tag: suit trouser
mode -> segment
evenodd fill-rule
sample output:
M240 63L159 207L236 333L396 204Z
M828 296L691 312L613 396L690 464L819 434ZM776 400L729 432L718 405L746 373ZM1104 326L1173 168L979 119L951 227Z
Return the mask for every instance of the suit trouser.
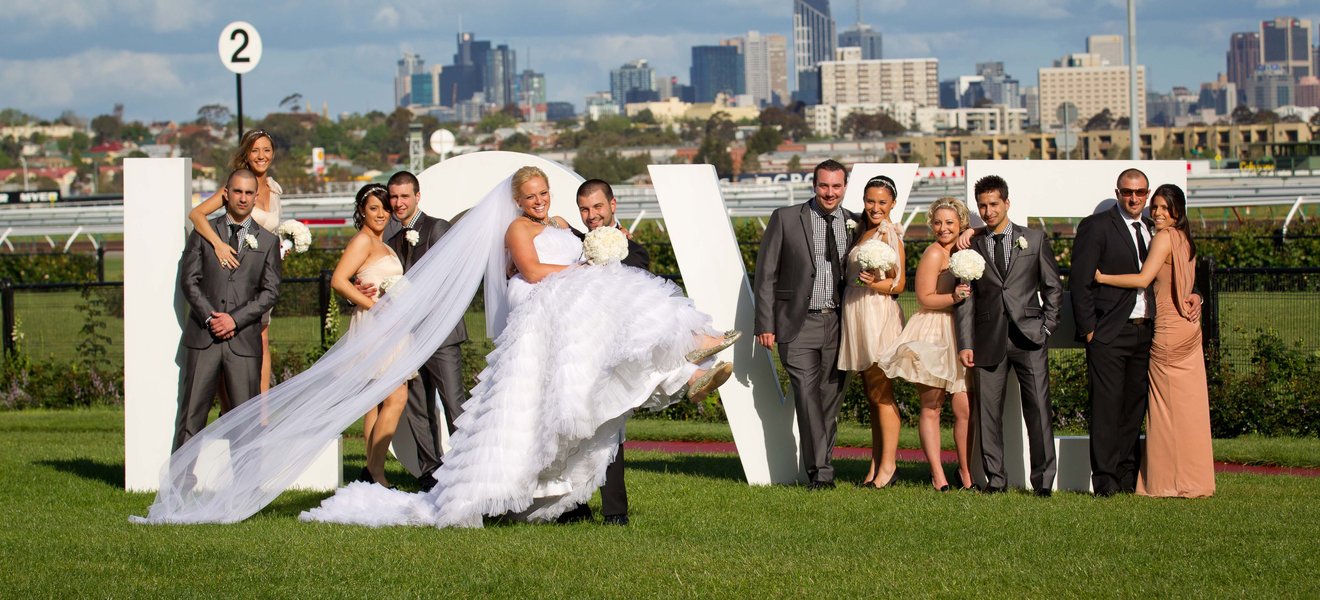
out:
M840 337L840 322L837 312L808 314L797 337L791 342L778 343L780 359L788 374L792 386L799 432L801 454L810 482L833 482L832 452L837 434L837 419L841 404L845 373L837 369L837 359Z
M1134 491L1140 463L1139 438L1148 400L1150 347L1153 334L1153 325L1149 320L1142 324L1124 323L1118 336L1107 343L1093 341L1087 345L1087 362L1091 407L1090 430L1090 448L1093 491L1098 494Z
M433 473L441 464L441 452L435 432L437 421L437 408L435 398L438 389L444 408L444 416L448 432L451 436L455 430L454 420L462 413L462 405L466 398L461 379L461 343L441 346L431 358L419 369L421 376L409 382L406 421L416 443L420 473L424 476Z
M1009 323L1005 357L995 365L982 365L978 362L975 368L979 409L979 424L983 463L988 488L1003 488L1007 486L1004 453L1003 430L1003 406L1010 368L1015 372L1019 385L1024 420L1027 426L1031 470L1030 483L1035 490L1052 489L1057 469L1049 391L1048 350L1035 344L1024 337L1014 324Z
M224 378L225 386L233 409L258 394L261 368L261 356L245 356L236 354L228 342L218 342L204 349L188 348L185 355L184 377L181 383L172 452L176 450L205 427L220 378Z

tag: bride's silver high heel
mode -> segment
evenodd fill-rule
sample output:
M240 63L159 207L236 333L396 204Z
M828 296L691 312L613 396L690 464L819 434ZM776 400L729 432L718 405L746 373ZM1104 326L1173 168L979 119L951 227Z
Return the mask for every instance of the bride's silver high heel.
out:
M686 395L691 401L696 402L703 400L729 379L733 371L733 364L721 360L686 388Z
M698 363L726 349L732 345L741 337L742 333L737 330L729 330L724 332L722 341L716 345L706 348L695 350L686 355L687 362Z

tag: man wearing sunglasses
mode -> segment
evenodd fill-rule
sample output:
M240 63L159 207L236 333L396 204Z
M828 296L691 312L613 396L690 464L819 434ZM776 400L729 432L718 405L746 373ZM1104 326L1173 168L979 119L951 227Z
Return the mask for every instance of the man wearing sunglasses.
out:
M1097 496L1134 492L1140 461L1138 442L1148 398L1148 368L1153 331L1154 302L1148 289L1126 289L1095 283L1095 272L1127 274L1140 272L1152 239L1151 222L1142 216L1150 190L1148 178L1142 171L1131 167L1118 175L1115 207L1085 218L1077 228L1069 284L1078 340L1085 341L1091 405L1090 448L1093 493Z

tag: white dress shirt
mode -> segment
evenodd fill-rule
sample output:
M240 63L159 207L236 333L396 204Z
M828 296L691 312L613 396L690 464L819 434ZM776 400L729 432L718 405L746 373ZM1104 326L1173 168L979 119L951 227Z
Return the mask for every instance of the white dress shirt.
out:
M1141 235L1149 253L1152 237L1146 225L1140 218L1132 219L1126 213L1122 213L1129 237L1137 254L1138 272L1145 265L1141 259L1136 235ZM1136 301L1132 312L1129 318L1147 318L1151 316L1149 307L1148 288L1142 288L1137 291ZM1133 227L1134 222L1141 225L1139 229L1141 233L1137 234L1138 228Z

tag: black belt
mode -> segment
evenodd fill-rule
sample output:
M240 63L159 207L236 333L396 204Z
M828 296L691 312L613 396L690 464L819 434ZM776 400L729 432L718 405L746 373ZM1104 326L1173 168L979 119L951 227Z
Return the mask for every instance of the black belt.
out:
M1152 320L1151 318L1142 317L1140 318L1131 318L1126 321L1130 324L1137 325L1143 325Z
M836 309L832 308L823 308L821 309L809 309L807 313L814 314L833 314Z

